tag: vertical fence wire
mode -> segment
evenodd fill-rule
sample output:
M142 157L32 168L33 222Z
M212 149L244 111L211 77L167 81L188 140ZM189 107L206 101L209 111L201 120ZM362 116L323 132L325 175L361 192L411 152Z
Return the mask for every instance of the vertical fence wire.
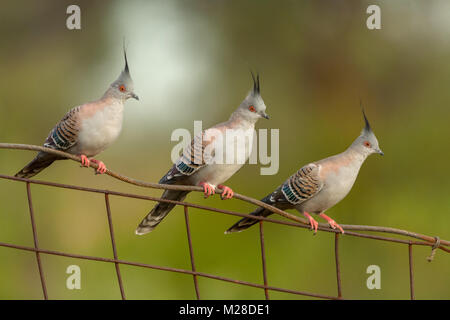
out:
M189 218L188 207L184 206L185 223L186 225L187 236L189 248L190 257L191 265L191 271L196 272L193 249L191 236ZM200 300L200 296L198 284L198 279L196 274L194 274L193 277L195 291L197 300Z
M339 257L339 233L335 233L335 256L336 272L337 284L338 298L342 298L341 278L340 264Z
M412 248L412 244L411 242L408 246L409 264L409 270L410 288L410 296L411 300L415 300L414 285L413 263Z
M27 195L28 203L30 215L32 230L33 234L34 248L38 250L39 250L36 226L32 201L31 191L30 184L29 182L26 183ZM36 251L35 253L39 272L42 289L45 301L46 300L48 300L48 297L46 285L39 251Z
M116 245L113 227L111 212L110 207L109 196L106 192L105 195L105 202L106 208L109 227L110 234L112 246L114 259L118 260L117 250ZM123 286L119 263L116 262L115 265L116 272L119 286L122 300L126 299Z
M269 301L269 295L267 287L268 285L267 275L266 266L265 246L264 239L263 225L263 221L259 221L259 226L260 241L261 253L262 266L263 276L264 285L265 299Z

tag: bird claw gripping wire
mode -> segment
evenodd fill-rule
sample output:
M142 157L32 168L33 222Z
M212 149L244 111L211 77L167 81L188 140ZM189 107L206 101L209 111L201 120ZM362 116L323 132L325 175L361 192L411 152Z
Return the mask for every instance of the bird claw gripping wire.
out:
M430 262L432 262L434 258L437 248L439 247L441 242L439 236L435 236L435 243L433 244L431 253L429 257L427 257L427 260Z

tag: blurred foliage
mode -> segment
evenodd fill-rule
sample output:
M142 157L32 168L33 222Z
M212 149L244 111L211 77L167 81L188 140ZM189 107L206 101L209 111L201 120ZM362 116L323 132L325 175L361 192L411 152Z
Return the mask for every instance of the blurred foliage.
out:
M157 181L170 168L171 132L178 127L193 130L193 120L204 120L204 128L227 119L251 86L250 69L260 71L262 92L271 121L260 120L259 128L280 128L280 171L274 176L260 176L258 164L246 166L227 183L236 191L259 199L304 164L343 151L359 133L363 125L359 104L361 98L386 157L372 156L367 160L350 195L327 213L341 223L391 226L449 239L450 178L445 165L449 163L450 111L449 17L450 7L448 1L377 1L382 11L382 30L370 31L365 26L367 1L110 1L77 1L82 11L82 30L70 31L65 28L66 7L74 1L32 2L22 0L3 3L1 13L0 141L41 145L49 131L70 107L99 98L122 69L122 39L127 39L130 70L141 102L127 101L123 131L116 144L99 156L112 170L147 181ZM112 258L103 196L33 185L32 189L40 246L47 249ZM309 231L265 224L269 285L336 295L333 243L331 234L321 233L314 237ZM343 236L341 246L343 291L345 298L380 299L409 299L407 246ZM236 218L191 209L192 236L198 270L249 281L262 283L258 228L227 236L222 233ZM120 259L190 269L189 256L182 208L175 209L153 233L139 238L134 233L135 227L154 204L145 201L110 197ZM41 256L51 299L120 299L114 265L45 255ZM138 299L195 299L192 276L121 266L127 298ZM34 254L0 247L0 299L43 298ZM24 184L0 179L0 241L33 246ZM450 298L450 256L438 251L434 263L425 262L430 248L413 248L417 299ZM59 161L39 175L37 179L158 196L158 191L134 187L100 176L69 161ZM221 299L263 299L264 291L200 277L199 282L202 298ZM13 175L34 156L30 152L0 150L0 173ZM254 207L237 200L221 201L216 197L206 200L198 193L187 196L189 201L247 213ZM82 290L66 290L66 269L69 264L78 264L82 271ZM366 289L366 268L373 263L382 267L382 290ZM271 298L299 299L303 297L272 292Z

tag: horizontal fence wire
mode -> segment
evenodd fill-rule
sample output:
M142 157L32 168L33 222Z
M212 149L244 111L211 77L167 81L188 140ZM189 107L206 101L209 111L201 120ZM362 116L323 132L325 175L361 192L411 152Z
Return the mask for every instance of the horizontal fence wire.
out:
M10 180L25 183L33 235L34 246L32 247L0 242L0 246L20 250L34 252L40 277L42 290L44 299L48 299L45 276L40 257L44 254L75 258L114 264L118 283L122 300L126 298L119 265L126 265L192 275L195 293L197 299L201 298L198 282L198 276L232 283L239 285L263 289L265 298L269 300L269 291L273 291L309 297L328 299L342 299L341 271L339 253L339 244L340 232L331 228L325 224L319 224L318 230L335 233L335 257L337 292L337 296L332 296L316 293L271 286L270 287L267 275L264 233L264 223L280 224L289 227L309 229L310 227L307 220L281 210L249 197L235 193L234 198L265 208L288 219L287 221L255 216L187 202L170 200L159 198L115 191L63 184L51 182L21 178L0 174L0 179ZM114 259L83 255L44 249L39 247L30 186L32 184L82 191L92 193L104 193L106 213ZM110 205L109 196L113 196L170 203L184 207L184 213L191 269L189 270L122 260L118 256ZM194 208L212 212L242 217L250 217L259 221L259 239L261 251L261 260L263 275L262 284L239 280L202 272L196 270L189 218L189 208ZM439 238L394 228L358 225L342 225L347 236L351 236L403 244L408 246L410 292L411 299L415 299L414 286L413 259L412 254L414 245L430 246L432 251L427 260L431 261L438 249L444 252L450 253L450 242ZM121 181L138 186L156 189L179 190L203 192L203 188L195 186L178 186L150 183L130 178L108 170L106 174ZM29 145L0 143L0 149L9 149L39 151L55 154L81 163L80 157L44 147ZM402 239L364 233L360 231L386 233L394 235L407 237L413 239ZM98 164L91 164L94 169L98 168ZM224 191L219 189L217 193L221 193Z

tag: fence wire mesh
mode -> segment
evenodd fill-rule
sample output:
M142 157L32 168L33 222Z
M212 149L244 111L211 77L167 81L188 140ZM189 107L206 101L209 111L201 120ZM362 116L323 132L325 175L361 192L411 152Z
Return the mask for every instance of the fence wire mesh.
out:
M60 256L114 264L118 285L122 299L127 299L120 270L120 265L126 265L184 274L192 275L194 288L197 299L202 299L198 284L198 278L202 277L232 283L238 285L263 289L267 301L270 297L270 291L275 291L302 296L327 299L343 299L341 277L340 256L339 252L340 232L320 223L318 230L329 232L334 232L334 252L336 275L336 295L334 296L279 287L271 286L267 275L266 264L266 254L264 232L264 223L271 223L280 224L286 227L304 228L309 229L308 221L251 198L235 193L235 198L257 205L262 206L276 213L294 221L277 220L263 217L257 217L232 211L181 201L166 200L161 198L114 191L21 178L0 174L0 179L17 181L25 184L34 243L33 247L1 242L0 246L35 253L36 259L36 264L39 274L44 299L48 299L48 295L44 271L41 261L41 254ZM31 188L32 184L43 185L56 188L69 189L87 192L104 194L106 218L108 225L112 247L113 259L95 256L90 256L52 250L47 250L39 246ZM184 207L184 216L191 268L190 270L123 260L118 257L110 203L111 196L171 203ZM250 217L259 220L259 240L261 252L262 282L258 283L229 278L214 274L198 271L195 266L194 249L191 237L191 229L189 219L189 208L193 208L240 217ZM410 298L415 300L413 258L413 246L431 246L431 254L427 259L432 262L437 249L450 253L450 242L439 238L393 228L353 225L341 225L344 229L347 236L359 237L403 244L408 248L408 265ZM122 181L140 186L161 189L173 189L191 191L202 191L201 187L162 185L135 180L118 174L108 170L107 174ZM41 151L62 155L72 160L80 162L79 157L39 146L0 143L0 149L11 149ZM402 239L351 231L349 230L382 232L415 238L420 240ZM96 164L92 165L96 169Z

